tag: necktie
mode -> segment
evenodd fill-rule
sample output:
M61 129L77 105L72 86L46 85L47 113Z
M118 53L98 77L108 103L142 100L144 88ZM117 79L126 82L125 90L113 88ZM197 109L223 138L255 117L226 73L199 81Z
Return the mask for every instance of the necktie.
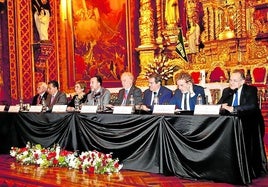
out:
M128 92L128 90L125 90L124 99L127 100Z
M234 98L233 106L238 106L238 93L237 91L234 95L235 99Z
M55 96L53 95L52 94L50 105L53 105L54 100Z
M122 105L126 105L127 98L128 94L128 90L125 90L123 101Z
M153 96L151 105L158 105L158 104L159 100L158 102L157 92L153 92Z
M40 96L42 95L39 95L37 100L37 104L41 104L42 97Z
M187 110L187 94L189 93L184 93L184 110Z

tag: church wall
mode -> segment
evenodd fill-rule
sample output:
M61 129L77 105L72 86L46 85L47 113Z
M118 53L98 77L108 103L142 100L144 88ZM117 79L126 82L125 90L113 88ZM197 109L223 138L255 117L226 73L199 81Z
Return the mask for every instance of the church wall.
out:
M217 5L208 0L192 1L187 1L195 3L197 9L202 11L202 20L199 20L200 27L202 32L200 38L205 46L199 51L188 55L189 62L185 62L175 51L179 32L178 26L182 25L183 36L186 37L187 31L187 11L189 11L189 6L185 5L183 0L177 1L181 20L175 23L170 22L167 24L165 8L168 0L158 0L154 1L148 0L135 1L127 0L120 0L125 5L123 15L124 21L122 27L127 28L124 35L117 34L117 36L123 36L122 44L125 48L121 54L114 53L111 59L121 60L125 65L123 69L133 72L137 79L138 86L147 86L146 79L144 76L145 70L155 59L161 52L164 52L171 64L176 65L180 68L188 71L205 69L208 74L212 67L219 63L229 72L236 66L242 66L249 70L256 65L263 65L267 67L268 55L267 57L268 43L266 27L262 26L262 30L258 30L258 24L267 23L267 18L262 18L257 22L258 18L246 17L252 15L252 9L267 9L268 0L258 1L261 5L256 5L251 1L241 1L244 14L237 18L241 21L242 28L238 27L235 31L239 34L234 37L221 40L217 37L221 31L218 23L219 21L217 17L209 17L217 14ZM18 102L20 98L28 102L36 92L36 83L40 81L48 82L50 80L55 79L59 81L61 90L68 93L73 92L73 87L76 80L84 79L88 81L90 77L83 77L84 74L78 68L82 64L78 64L75 53L76 47L74 36L74 24L72 9L72 5L70 0L50 0L51 12L49 27L49 42L45 43L39 43L33 18L31 3L30 1L6 0L4 6L4 11L1 15L1 39L2 43L1 47L0 78L0 102L9 104ZM118 72L114 74L115 78L110 78L111 67L110 65L109 73L105 76L104 87L121 87L120 78ZM111 55L112 46L115 51L120 48L113 45L108 39L107 50ZM249 28L253 28L251 33L248 32ZM82 54L79 58L84 61ZM166 83L173 84L172 80ZM206 15L206 11L212 12ZM185 43L187 52L187 40ZM88 0L89 5L92 2Z

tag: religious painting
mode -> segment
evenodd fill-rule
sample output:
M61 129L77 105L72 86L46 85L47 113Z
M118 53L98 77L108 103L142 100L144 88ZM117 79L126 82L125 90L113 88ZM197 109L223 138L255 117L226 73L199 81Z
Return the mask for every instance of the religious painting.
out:
M92 0L76 0L72 2L72 17L74 36L74 72L76 80L88 80L96 74L101 76L108 87L113 86L115 82L120 82L120 76L122 72L131 69L129 57L127 52L131 42L129 41L128 34L128 21L126 13L127 11L127 0L104 0L100 1Z
M265 38L267 41L268 37L268 3L264 4L260 4L255 6L255 10L253 15L253 19L257 27L258 31L257 38L255 39L260 39Z

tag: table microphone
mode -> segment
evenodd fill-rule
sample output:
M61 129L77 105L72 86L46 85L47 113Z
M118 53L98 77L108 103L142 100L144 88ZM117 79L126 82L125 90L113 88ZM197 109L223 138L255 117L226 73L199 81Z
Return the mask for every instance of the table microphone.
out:
M98 92L94 94L94 98L95 98L101 95L101 92Z

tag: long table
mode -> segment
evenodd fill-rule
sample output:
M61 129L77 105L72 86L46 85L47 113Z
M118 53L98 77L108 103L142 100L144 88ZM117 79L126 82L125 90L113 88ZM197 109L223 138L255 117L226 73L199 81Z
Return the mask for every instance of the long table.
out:
M237 184L249 184L253 181L251 173L254 166L249 161L248 152L246 148L245 134L243 130L243 126L239 117L231 116L179 115L137 115L93 114L69 113L10 113L4 112L0 114L0 140L1 144L0 149L0 153L5 154L9 152L11 146L15 146L24 147L27 142L38 143L46 147L52 146L57 143L62 147L68 150L84 151L87 150L97 150L106 153L112 152L114 158L118 158L124 165L123 169L137 170L196 179L204 179ZM259 138L257 153L254 158L258 158L262 163L266 164L266 159L262 139Z

